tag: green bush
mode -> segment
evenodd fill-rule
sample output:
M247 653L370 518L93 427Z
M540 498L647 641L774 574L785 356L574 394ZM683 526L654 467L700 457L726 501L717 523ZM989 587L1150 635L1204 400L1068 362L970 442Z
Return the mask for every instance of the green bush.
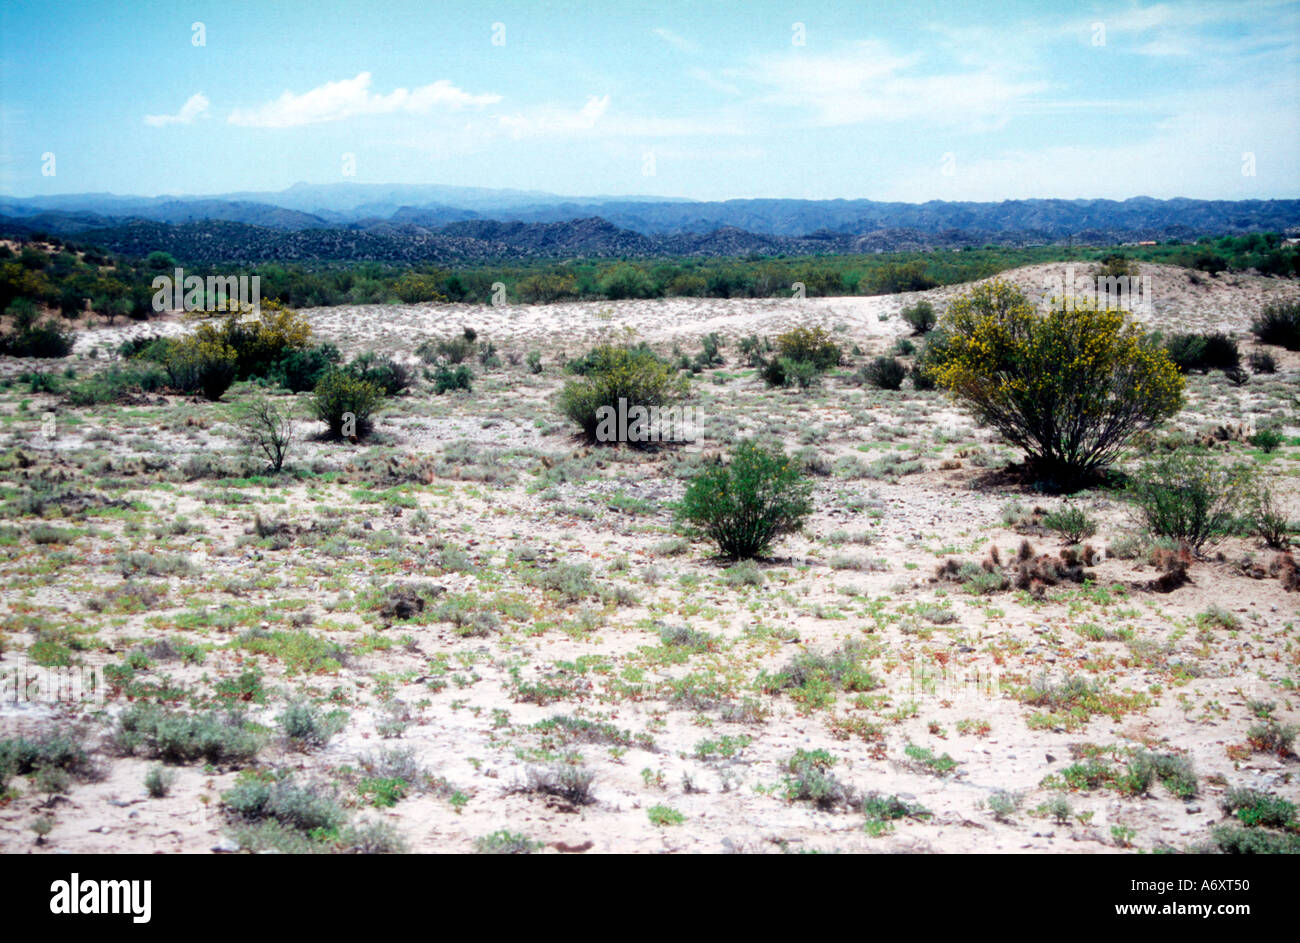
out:
M1203 373L1213 370L1231 371L1240 366L1240 354L1236 340L1221 332L1196 334L1186 333L1173 335L1164 344L1171 360L1182 373L1197 371Z
M65 393L68 402L74 406L88 406L120 402L125 397L136 392L154 392L167 383L166 373L156 367L148 367L141 369L124 368L114 365L106 370L86 376L67 389Z
M1253 373L1260 374L1272 374L1276 373L1277 367L1277 362L1275 357L1271 354L1265 351L1256 351L1249 354L1248 363Z
M1226 814L1234 815L1245 825L1249 827L1259 826L1281 828L1289 828L1296 824L1296 804L1267 792L1249 788L1229 788L1220 805Z
M1252 324L1251 331L1263 343L1281 346L1288 350L1300 350L1300 301L1270 303L1265 306L1260 315Z
M524 835L512 833L503 829L486 836L481 837L475 840L475 851L480 854L529 854L542 850L546 843L533 840Z
M14 301L4 312L12 320L12 332L0 336L0 354L18 357L47 358L58 358L66 356L71 352L74 339L72 334L53 322L40 322L37 307L29 300L24 298Z
M1174 335L1165 341L1165 348L1170 359L1181 373L1200 371L1207 369L1204 365L1205 353L1205 341L1202 335L1184 333Z
M468 392L472 390L473 374L469 367L463 364L452 367L446 364L439 364L432 377L436 394L440 395L455 390L462 389Z
M765 449L750 440L736 446L727 465L709 468L690 482L678 515L700 533L716 543L721 553L732 559L752 558L765 552L776 537L798 530L811 511L811 484L798 464L779 450Z
M321 377L340 361L341 353L334 344L325 343L306 349L290 349L270 371L269 378L279 385L296 393L314 389Z
M626 263L620 263L607 270L599 277L599 293L612 300L627 299L641 299L655 297L658 293L654 282L648 274L636 266Z
M1048 313L1039 313L1020 291L1002 280L978 285L951 303L940 328L944 332L927 355L927 368L939 385L949 390L981 420L995 427L1009 442L1025 450L1032 472L1049 487L1069 489L1086 482L1112 463L1131 436L1178 412L1183 403L1183 380L1163 349L1150 340L1124 311L1104 310L1084 301L1059 300Z
M632 429L633 410L639 408L649 411L671 406L685 400L690 382L646 347L603 345L587 353L579 367L583 378L566 383L559 397L559 406L562 413L580 426L587 438L598 441L614 441L603 433L609 429L601 423L612 411L615 417L621 410L628 418L628 441L647 441L657 434L652 424Z
M914 335L924 335L933 329L937 321L937 317L932 304L928 301L922 300L910 306L904 307L901 312L901 317L912 329Z
M571 275L548 273L544 273L522 278L516 285L516 293L521 300L527 303L547 304L566 299L577 297L578 291L575 278Z
M1097 529L1095 523L1080 509L1068 504L1059 511L1047 514L1042 521L1043 526L1058 532L1070 543L1078 543L1094 535Z
M367 352L355 358L346 368L348 372L380 389L385 396L397 396L407 390L413 381L410 369L405 365L391 358L382 358L374 352Z
M335 369L326 373L317 384L312 400L312 408L317 418L326 423L331 437L340 439L344 434L347 417L352 416L353 424L350 433L361 439L371 428L370 417L382 402L383 394L378 387L345 371Z
M1272 453L1285 441L1285 437L1277 430L1271 427L1259 430L1250 436L1249 443L1267 453Z
M286 706L276 719L287 739L297 748L301 750L324 746L344 727L347 717L346 712L340 710L326 711L304 702L295 702Z
M799 327L786 332L776 337L773 346L779 357L784 357L796 362L803 361L810 362L820 371L828 370L839 364L842 357L841 347L834 343L823 328L807 328Z
M476 337L462 336L448 339L432 339L424 341L416 348L415 353L426 363L432 364L441 360L451 364L459 364L472 356L476 348ZM466 334L473 333L466 329Z
M1187 543L1194 552L1221 539L1232 531L1238 509L1245 496L1251 492L1253 476L1248 466L1239 465L1229 468L1215 462L1205 454L1181 450L1145 464L1129 480L1128 493L1151 534Z
M899 390L904 379L907 375L907 369L901 361L891 357L877 357L862 368L861 375L863 381L879 389L892 390Z
M141 755L171 763L188 763L201 759L212 764L235 766L249 764L264 743L263 737L238 714L213 711L191 714L146 703L134 703L120 716L114 739L119 750L127 755Z
M270 781L264 778L247 776L222 795L222 801L233 814L247 821L273 819L282 825L304 832L319 830L326 832L337 830L345 824L349 816L328 791L319 786L301 786L286 778Z

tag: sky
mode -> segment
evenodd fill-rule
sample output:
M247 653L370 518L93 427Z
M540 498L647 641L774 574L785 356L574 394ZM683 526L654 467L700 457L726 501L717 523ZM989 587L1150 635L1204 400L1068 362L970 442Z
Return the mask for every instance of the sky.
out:
M1233 199L1300 197L1300 2L1277 0L1206 2L792 2L384 2L81 2L6 0L0 6L0 193L17 196L88 192L148 195L282 189L297 182L398 183L513 188L571 195L652 195L696 198L854 198L899 201L1131 197Z

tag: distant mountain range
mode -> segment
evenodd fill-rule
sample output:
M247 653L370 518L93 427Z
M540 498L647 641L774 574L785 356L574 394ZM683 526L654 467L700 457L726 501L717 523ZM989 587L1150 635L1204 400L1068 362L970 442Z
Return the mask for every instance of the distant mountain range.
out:
M922 204L845 200L760 199L708 202L647 197L564 197L541 192L436 186L298 185L279 192L246 192L204 197L141 197L89 194L26 198L0 197L0 233L49 232L137 255L160 249L192 263L374 259L393 262L493 260L520 258L852 253L955 247L993 242L1014 245L1076 241L1099 244L1266 231L1300 232L1300 200L1215 201L1137 197L1126 200L1030 200L990 203L933 201Z

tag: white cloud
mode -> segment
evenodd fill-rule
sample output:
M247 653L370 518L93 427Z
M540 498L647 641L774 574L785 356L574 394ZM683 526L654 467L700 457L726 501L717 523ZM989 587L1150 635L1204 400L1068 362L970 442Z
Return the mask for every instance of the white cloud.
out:
M1113 138L1103 133L1094 139L1036 148L1007 148L989 157L967 159L958 148L954 175L943 175L938 153L928 166L916 167L890 177L893 185L879 198L902 200L930 199L983 200L1046 198L1125 198L1141 195L1162 199L1177 197L1245 199L1283 192L1300 176L1300 155L1292 106L1294 90L1271 89L1255 110L1245 111L1238 104L1247 89L1238 86L1204 102L1197 110L1179 113L1155 123L1141 139ZM1243 154L1256 155L1258 176L1242 176Z
M157 127L175 124L190 124L198 117L206 113L210 103L206 96L201 93L197 93L188 99L177 114L171 115L145 115L144 122L148 125Z
M446 79L410 90L399 88L386 95L373 93L370 88L372 78L370 72L362 72L354 78L330 82L301 94L286 91L276 100L252 109L232 111L228 119L232 125L280 128L340 120L360 115L403 113L424 114L436 108L455 110L484 107L500 101L502 96L490 93L474 94L460 89Z
M823 55L794 54L760 60L748 76L764 89L756 100L761 103L782 105L807 111L809 123L826 126L849 125L869 121L927 120L944 125L962 125L983 130L1004 121L1011 106L1049 89L1045 81L1014 78L987 70L935 75L913 74L920 57L894 55L882 43L862 42L846 53Z
M699 48L698 44L667 29L663 28L654 28L652 33L670 45L682 51L689 52L698 52Z
M716 91L733 96L740 96L742 93L739 87L733 83L719 78L708 70L696 67L688 70L686 74L691 78Z
M599 96L589 96L583 107L575 111L554 106L546 106L528 114L504 115L498 118L499 126L516 138L587 131L593 129L609 109L610 95Z

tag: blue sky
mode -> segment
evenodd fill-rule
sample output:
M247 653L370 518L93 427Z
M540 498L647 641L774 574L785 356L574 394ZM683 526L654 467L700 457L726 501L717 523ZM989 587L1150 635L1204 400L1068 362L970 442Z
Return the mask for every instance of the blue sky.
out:
M648 194L713 199L753 197L986 200L1044 197L1300 198L1300 2L932 2L656 3L474 2L79 3L7 0L0 6L0 193L23 195L101 191L147 195L281 189L296 182L423 183L544 190L564 194ZM55 154L55 175L41 175L46 153Z

